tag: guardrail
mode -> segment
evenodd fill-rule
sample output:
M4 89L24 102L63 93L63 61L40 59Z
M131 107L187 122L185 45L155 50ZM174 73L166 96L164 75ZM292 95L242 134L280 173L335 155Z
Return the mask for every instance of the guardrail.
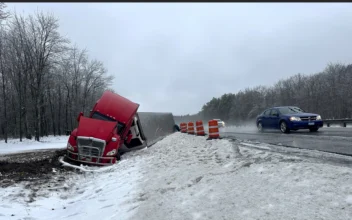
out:
M348 126L347 125L347 123L352 123L352 119L327 119L323 120L323 123L327 125L327 127L330 127L331 124L340 124L344 127Z

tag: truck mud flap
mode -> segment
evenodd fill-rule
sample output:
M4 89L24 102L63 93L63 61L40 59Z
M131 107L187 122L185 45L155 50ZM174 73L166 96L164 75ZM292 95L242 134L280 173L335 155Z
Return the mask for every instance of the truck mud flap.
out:
M168 135L174 133L175 131L175 123L174 118L172 113L168 113L148 112L138 112L138 114L141 124L143 134L146 139L147 143L147 146L150 146L154 144Z

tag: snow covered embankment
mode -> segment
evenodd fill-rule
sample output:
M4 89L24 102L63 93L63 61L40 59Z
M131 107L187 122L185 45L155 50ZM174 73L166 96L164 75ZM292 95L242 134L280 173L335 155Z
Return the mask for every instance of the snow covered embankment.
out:
M325 164L320 164L309 158L278 153L270 151L268 145L255 148L251 145L223 140L206 141L204 137L197 137L185 134L175 133L158 142L153 147L123 155L122 161L108 169L103 167L104 172L90 172L85 175L73 176L58 189L49 190L45 187L37 192L36 202L25 204L24 199L29 192L21 185L0 190L2 196L0 204L0 217L7 218L15 213L16 219L30 217L37 219L152 219L158 220L169 219L350 219L352 215L352 172L350 168Z
M72 220L81 219L89 220L106 219L128 219L137 206L133 203L127 204L122 204L126 201L133 200L130 198L135 198L138 191L137 186L143 174L139 168L139 163L142 161L138 156L121 162L113 166L100 168L96 167L85 167L93 172L83 172L83 175L64 174L66 179L57 185L58 180L63 178L59 175L54 175L53 179L49 180L45 183L36 187L27 187L31 184L23 183L5 188L0 188L0 219L13 219L49 220L68 219Z
M145 183L138 186L144 190L137 199L141 200L138 210L132 219L254 219L291 219L295 217L299 219L351 219L352 215L352 172L350 168L315 163L310 159L267 151L268 147L262 145L262 150L253 148L239 143L232 143L227 140L220 140L206 141L204 137L197 137L178 133L163 140L147 151L142 153L147 162L144 167L148 174L145 178ZM136 152L133 154L141 154L142 152Z

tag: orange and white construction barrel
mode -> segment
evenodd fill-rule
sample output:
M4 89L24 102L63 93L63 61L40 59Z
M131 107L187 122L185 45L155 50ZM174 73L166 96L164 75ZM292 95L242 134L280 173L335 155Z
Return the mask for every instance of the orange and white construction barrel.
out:
M194 123L192 122L188 122L187 130L188 134L190 134L194 135L195 133L194 127Z
M217 120L211 120L208 122L209 132L209 136L207 140L216 139L220 139L219 129L218 122Z
M187 133L187 124L183 122L184 123L180 123L180 127L181 133Z
M203 127L203 123L200 119L200 121L196 121L196 135L199 136L205 136L204 125Z

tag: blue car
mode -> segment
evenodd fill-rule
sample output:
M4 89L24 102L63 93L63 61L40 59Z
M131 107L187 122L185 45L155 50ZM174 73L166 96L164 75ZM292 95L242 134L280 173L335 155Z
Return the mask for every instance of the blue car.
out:
M293 106L283 106L281 107L274 107L266 110L257 116L256 123L258 129L261 133L265 129L280 129L282 133L289 133L291 130L308 129L312 132L315 132L324 125L321 116L317 114L304 112L303 110L297 107Z

